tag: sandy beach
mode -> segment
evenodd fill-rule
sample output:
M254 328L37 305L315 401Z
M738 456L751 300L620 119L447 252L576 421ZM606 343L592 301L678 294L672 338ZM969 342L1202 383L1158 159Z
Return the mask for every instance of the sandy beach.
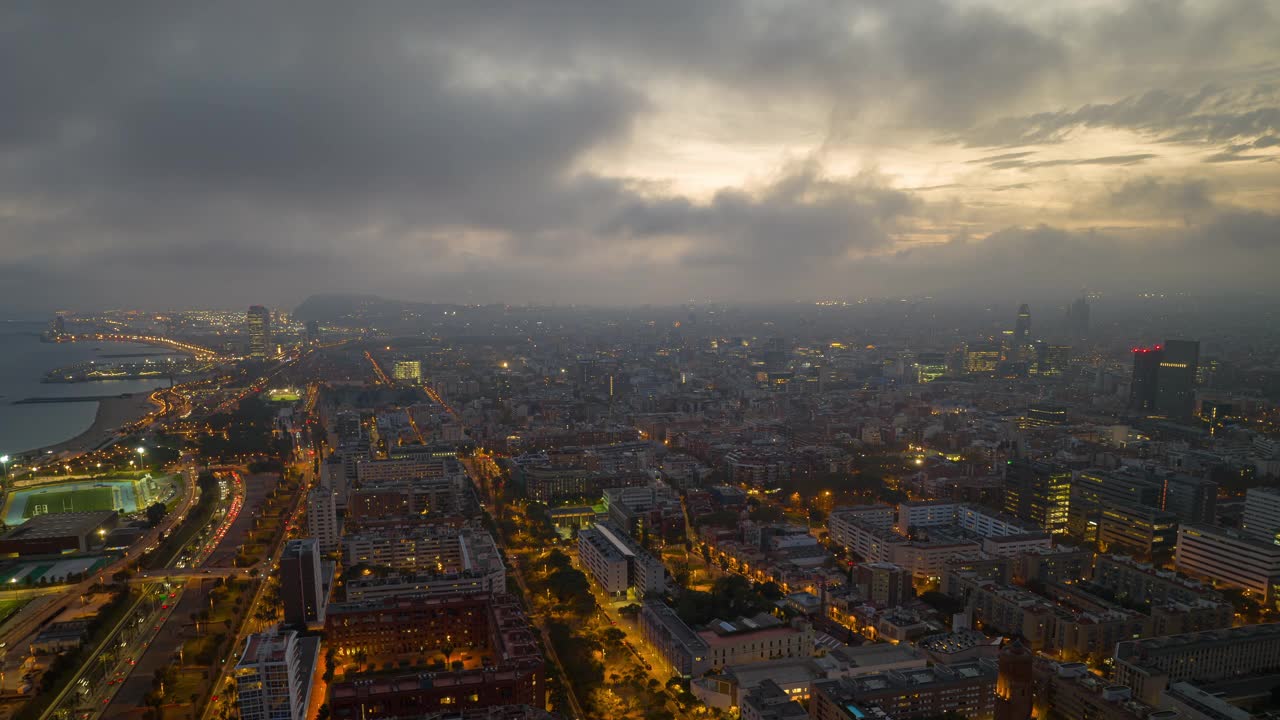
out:
M137 393L128 397L102 399L98 401L98 407L94 421L88 429L76 436L60 443L42 448L40 452L49 451L58 456L66 453L79 454L95 448L110 437L115 429L139 419L157 407L149 399L149 393Z

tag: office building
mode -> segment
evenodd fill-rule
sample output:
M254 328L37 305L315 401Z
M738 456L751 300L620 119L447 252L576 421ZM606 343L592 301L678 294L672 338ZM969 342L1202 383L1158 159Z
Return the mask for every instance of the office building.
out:
M1177 419L1189 418L1194 414L1196 380L1199 364L1199 345L1197 341L1169 340L1163 345L1135 348L1133 352L1133 372L1130 389L1130 409L1139 412L1156 414Z
M1178 536L1178 518L1174 515L1156 508L1130 505L1108 506L1100 512L1098 522L1097 541L1102 553L1129 554L1140 560L1162 565L1172 559Z
M1201 523L1212 522L1216 512L1217 482L1178 473L1141 471L1132 467L1115 470L1088 469L1078 472L1073 480L1068 520L1068 527L1071 534L1087 541L1097 541L1096 532L1104 509L1119 507L1143 507L1164 510L1172 514L1181 523Z
M666 590L665 568L659 560L641 547L616 525L609 522L600 522L591 527L579 531L578 542L581 561L604 591L612 595L621 595L632 589L641 597L650 594L660 594Z
M997 343L989 342L974 342L966 345L964 352L964 369L967 374L991 374L995 372L1002 358L1001 346Z
M1252 537L1263 541L1280 543L1280 489L1271 487L1255 487L1247 490L1241 529Z
M1069 336L1075 339L1083 339L1089 337L1090 327L1090 308L1087 298L1082 296L1073 302L1068 308L1066 315L1066 325Z
M814 682L809 715L816 720L862 720L869 708L876 708L895 720L916 720L952 714L976 720L990 720L994 717L998 666L989 660L975 660L946 665Z
M1018 461L1009 467L1005 480L1005 512L1015 517L1033 522L1048 534L1063 534L1067 532L1072 480L1072 473L1068 468L1037 462Z
M1037 404L1029 406L1024 415L1019 418L1019 428L1025 430L1057 427L1066 424L1068 420L1066 407L1055 405Z
M1115 649L1114 681L1132 689L1134 696L1146 703L1154 705L1161 703L1163 694L1170 684L1182 681L1212 682L1280 667L1280 624L1263 624L1120 642Z
M1160 361L1162 354L1162 347L1157 345L1153 347L1139 347L1133 349L1133 363L1130 390L1130 409L1137 412L1155 412L1158 389L1158 377Z
M393 369L393 378L398 381L405 382L416 383L420 382L422 378L421 367L421 362L417 360L400 360L395 362Z
M247 315L248 353L252 359L265 359L276 355L273 345L271 327L271 313L268 308L258 305L250 306Z
M1194 577L1249 590L1263 597L1267 606L1275 602L1277 587L1280 583L1280 545L1256 539L1240 531L1210 525L1196 524L1182 526L1178 533L1175 564L1178 571Z
M295 631L287 630L249 635L234 671L239 716L244 720L304 720L307 716L321 640L317 637L299 637Z
M320 329L319 322L315 320L309 320L305 322L305 340L308 345L315 345L319 343L320 337Z
M315 538L303 538L287 541L279 560L280 572L280 594L283 607L285 624L300 627L324 622L333 566L322 567L319 547Z
M1068 345L1046 343L1042 341L1036 341L1033 346L1034 358L1030 368L1031 373L1044 377L1058 377L1063 375L1069 370L1072 352L1072 347Z
M1195 407L1195 391L1199 362L1199 342L1183 340L1166 340L1159 362L1156 400L1156 412L1171 418L1189 418L1193 416Z
M919 383L930 383L946 375L948 371L947 353L933 352L921 352L916 359L917 375Z

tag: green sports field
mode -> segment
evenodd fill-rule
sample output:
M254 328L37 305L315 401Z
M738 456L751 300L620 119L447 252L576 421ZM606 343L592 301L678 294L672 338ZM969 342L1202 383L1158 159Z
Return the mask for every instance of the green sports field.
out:
M40 514L108 510L118 510L122 504L119 489L112 487L91 487L87 488L53 489L28 497L21 516L26 519Z

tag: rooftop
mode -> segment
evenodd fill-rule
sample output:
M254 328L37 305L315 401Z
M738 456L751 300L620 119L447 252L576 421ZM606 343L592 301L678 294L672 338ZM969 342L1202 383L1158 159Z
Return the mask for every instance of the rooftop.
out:
M35 515L4 535L3 540L34 540L87 535L103 525L115 521L117 517L116 511L105 510L101 511L54 513Z

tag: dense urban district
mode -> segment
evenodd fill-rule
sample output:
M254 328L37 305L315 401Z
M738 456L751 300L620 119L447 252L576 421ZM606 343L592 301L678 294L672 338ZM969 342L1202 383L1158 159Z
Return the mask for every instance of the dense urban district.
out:
M1122 303L1096 295L1036 311L1012 298L1007 307L957 308L928 298L755 308L703 305L614 309L406 304L369 297L314 296L294 310L64 313L51 320L45 342L151 344L165 360L51 370L50 382L90 382L107 377L168 377L135 417L67 446L3 455L5 498L0 553L0 718L259 720L491 719L1006 720L1236 719L1280 716L1280 351L1275 319L1250 321L1179 298L1142 295Z

